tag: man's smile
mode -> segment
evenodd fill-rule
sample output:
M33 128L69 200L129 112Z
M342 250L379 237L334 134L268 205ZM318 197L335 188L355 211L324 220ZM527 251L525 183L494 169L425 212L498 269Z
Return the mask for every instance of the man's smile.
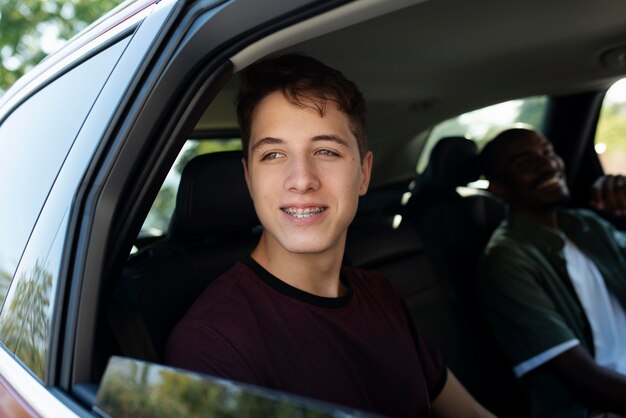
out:
M324 207L312 207L304 208L288 207L284 207L280 209L287 214L294 217L299 218L305 218L313 216L322 213L327 209Z
M563 179L563 174L559 171L553 171L543 176L535 182L534 188L541 190L549 188L555 185L560 183Z

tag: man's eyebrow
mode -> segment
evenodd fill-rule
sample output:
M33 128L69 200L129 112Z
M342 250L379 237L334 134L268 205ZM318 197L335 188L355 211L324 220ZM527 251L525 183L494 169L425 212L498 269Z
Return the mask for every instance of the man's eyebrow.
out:
M316 142L317 141L329 141L337 143L344 146L349 147L349 142L339 136L331 134L327 135L318 135L312 138L312 141Z
M283 140L279 138L269 137L265 137L258 140L252 145L251 150L253 152L258 148L262 146L269 145L283 144L284 142Z

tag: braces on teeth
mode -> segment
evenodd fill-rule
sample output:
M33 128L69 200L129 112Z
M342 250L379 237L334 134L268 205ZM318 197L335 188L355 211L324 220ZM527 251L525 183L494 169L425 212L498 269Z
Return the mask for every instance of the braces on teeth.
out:
M324 211L324 208L306 209L300 210L296 209L284 208L283 211L288 214L295 217L300 218L310 217L314 215L318 214Z

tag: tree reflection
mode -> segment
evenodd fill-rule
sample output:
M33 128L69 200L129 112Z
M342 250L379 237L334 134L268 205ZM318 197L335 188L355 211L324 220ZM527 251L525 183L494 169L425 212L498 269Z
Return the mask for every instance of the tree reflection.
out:
M12 278L11 274L4 270L0 269L0 308L3 306L5 299L11 283Z
M53 276L38 260L33 267L18 275L16 283L11 289L7 297L0 319L0 336L5 346L11 351L33 372L43 379L45 374L47 353L47 346L49 331L49 319L48 315Z
M99 391L96 407L110 416L139 418L150 417L158 418L173 417L249 418L256 417L293 418L352 418L372 416L367 414L305 399L232 382L180 371L162 366L152 365L128 359L112 358Z

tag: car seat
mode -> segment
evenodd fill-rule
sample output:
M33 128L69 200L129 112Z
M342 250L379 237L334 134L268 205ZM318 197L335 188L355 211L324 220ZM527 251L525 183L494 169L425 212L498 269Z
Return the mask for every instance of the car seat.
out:
M192 159L183 170L168 234L163 240L145 248L130 258L124 270L108 312L108 318L122 352L126 356L157 362L161 362L169 333L200 293L210 282L228 269L238 260L250 254L259 238L259 223L245 183L241 161L242 153L238 151L201 155Z
M463 343L453 348L455 356L464 361L454 371L462 382L479 401L498 415L524 417L527 413L527 401L519 383L514 376L484 319L477 305L475 295L476 264L492 233L506 215L505 203L485 190L467 187L468 183L478 180L480 175L479 153L474 142L463 137L447 137L441 139L433 149L426 170L411 184L411 196L402 213L414 223L425 245L428 256L439 279L445 282L463 329ZM469 358L465 351L471 353Z

